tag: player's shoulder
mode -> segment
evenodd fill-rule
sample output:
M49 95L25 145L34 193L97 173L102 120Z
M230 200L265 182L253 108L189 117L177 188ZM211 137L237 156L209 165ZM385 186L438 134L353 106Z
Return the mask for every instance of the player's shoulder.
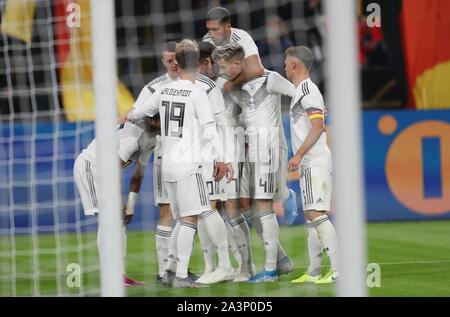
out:
M143 120L139 120L139 121L133 123L131 122L127 122L119 126L119 138L122 139L138 139L145 131L145 124Z
M198 73L196 79L196 81L202 85L202 87L206 88L206 90L211 90L217 87L216 83L208 77L202 74Z
M208 33L207 33L203 36L202 41L208 42L214 45L215 46L216 46L213 40Z
M299 85L298 90L302 95L306 96L310 96L314 97L318 96L322 96L322 95L317 85L309 78L306 80L305 80Z
M231 79L227 76L223 74L221 75L217 78L215 82L217 86L221 89L223 89L224 84Z
M264 78L269 78L271 76L275 76L275 74L279 74L277 72L266 69L264 69L264 74L261 76Z
M246 31L241 29L236 28L232 28L233 31L231 37L230 36L230 41L236 42L238 43L244 40L248 39L252 39L251 35Z
M152 93L154 93L156 89L157 89L167 83L168 78L167 74L163 74L165 75L162 75L149 82L146 86Z

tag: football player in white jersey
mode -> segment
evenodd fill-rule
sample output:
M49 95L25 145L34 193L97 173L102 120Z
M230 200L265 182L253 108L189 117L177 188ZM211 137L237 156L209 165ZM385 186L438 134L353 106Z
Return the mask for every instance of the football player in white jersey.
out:
M273 208L273 200L281 201L290 197L290 193L286 186L287 145L281 119L281 94L293 96L295 92L293 85L276 72L267 72L262 76L244 83L239 91L239 96L235 97L242 110L241 118L245 126L248 137L248 156L250 163L250 181L241 180L241 193L243 197L254 197L258 218L261 224L261 234L266 254L264 270L251 278L250 282L264 282L277 280L278 276L277 269L277 263L282 249L279 245L279 226ZM219 64L221 71L231 78L242 71L245 66L243 47L236 43L230 43L216 49L213 54L214 60ZM286 256L286 260L290 265L292 271L292 263Z
M134 163L136 164L130 182L130 189L126 206L123 208L124 212L124 225L122 233L123 245L123 254L125 260L127 239L125 226L132 220L133 215L138 193L139 193L145 170L151 154L156 142L156 135L159 130L159 116L157 114L152 118L147 118L135 123L126 122L120 125L117 133L119 139L118 156L121 168L124 169ZM98 202L97 191L98 193L97 172L97 146L95 138L78 156L75 161L73 170L76 187L80 195L85 215L89 216L96 215L100 212ZM124 272L124 286L142 285L145 283L129 278ZM102 250L99 240L102 233L102 229L99 225L97 236L98 250L100 254Z
M232 267L229 255L229 249L227 227L217 209L217 201L221 201L221 194L219 181L214 180L213 174L214 170L214 164L212 160L203 162L203 174L207 187L207 193L209 197L211 207L211 211L202 214L198 222L198 230L199 236L202 246L205 262L205 269L203 274L197 281L198 283L209 284L227 281L234 278L234 271ZM208 68L203 67L204 57L205 50L199 48L199 62L198 73L194 84L204 90L208 97L210 109L217 124L218 132L225 144L231 143L231 137L227 142L224 129L230 124L231 119L225 109L223 98L221 90L209 76L213 75ZM213 235L208 235L208 226L214 226L215 230ZM226 167L230 169L229 174L233 174L232 166L230 164ZM216 268L215 258L216 252L218 256L218 265ZM214 222L210 225L208 222Z
M230 251L239 263L239 267L235 277L233 275L233 281L240 281L247 280L253 275L248 273L247 263L252 264L251 248L248 225L237 207L236 196L238 181L235 176L231 179L224 179L219 183L214 183L210 180L208 186L210 193L211 204L212 208L217 208L217 201L224 200L224 195L232 195L230 200L226 200L225 208L229 221L226 222L227 236ZM204 41L199 43L200 56L199 65L199 73L195 84L200 86L207 92L215 119L218 125L219 133L223 140L227 150L231 151L231 156L235 155L232 148L234 145L234 124L232 116L226 109L221 89L215 82L218 73L211 56L215 46ZM207 234L202 234L202 223L200 220L198 225L200 240L204 251L205 263L205 272L198 281L202 283L215 283L217 273L208 274L215 268L215 260L216 248L211 239ZM205 175L205 179L211 178L213 173L209 172ZM233 171L237 172L237 164L233 164L234 166ZM242 269L246 272L245 276L242 275ZM212 188L217 189L214 193ZM219 231L215 235L220 235Z
M246 31L236 28L231 27L231 20L230 13L226 8L220 7L214 7L208 11L206 18L206 26L208 33L203 37L203 41L207 41L219 47L228 43L238 43L243 47L245 56L245 67L242 72L231 78L225 83L223 89L226 91L230 91L240 87L240 85L246 81L262 76L265 73L259 55L258 49L254 41Z
M194 282L188 275L188 269L194 238L196 232L198 219L202 214L212 212L202 171L202 165L205 160L204 143L207 138L212 150L209 154L215 161L214 173L216 182L223 178L227 172L222 153L223 147L206 93L194 83L197 77L199 53L197 44L189 40L184 40L176 47L176 60L180 69L180 79L157 89L144 105L132 111L127 117L131 120L136 120L159 112L162 118L161 123L163 158L162 167L172 211L174 218L179 220L172 233L171 242L176 236L176 246L172 246L173 252L169 251L169 257L168 272L172 271L176 266L176 273L172 283L172 287L198 287L202 284ZM209 236L213 236L215 232L214 222L224 222L216 211L210 215L211 220L206 222Z
M310 264L307 272L291 282L297 283L312 282L319 284L331 283L338 279L337 256L337 237L333 225L328 218L327 213L330 209L332 182L332 163L330 150L327 146L324 119L326 112L322 95L318 88L311 80L309 76L309 71L313 62L313 54L307 47L299 46L286 49L285 69L287 77L296 86L296 94L290 104L290 118L292 142L292 147L295 154L288 163L289 171L296 171L300 169L300 183L302 194L303 208L308 225L308 249ZM330 269L323 278L320 274L322 249L325 249L330 259Z
M173 220L164 180L162 173L162 161L161 138L158 134L156 146L154 150L153 173L153 181L154 201L155 205L159 206L159 219L156 227L155 234L156 251L158 263L158 274L156 278L156 283L160 284L166 270L168 253L169 253L169 242L173 224ZM179 70L175 61L175 51L177 42L166 42L162 48L162 62L166 70L166 73L149 82L141 91L132 109L138 108L160 87L173 81L178 79L179 75Z

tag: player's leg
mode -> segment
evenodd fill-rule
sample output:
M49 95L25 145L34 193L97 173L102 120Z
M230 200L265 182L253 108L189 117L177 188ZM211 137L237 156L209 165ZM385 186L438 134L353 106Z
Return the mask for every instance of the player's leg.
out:
M201 285L195 281L189 276L188 269L192 252L195 234L197 230L197 226L198 218L202 213L212 211L208 199L205 184L200 174L193 174L176 182L174 188L175 198L178 205L180 218L180 226L178 234L176 246L177 252L177 260L176 275L173 281L173 287L178 288L200 287ZM170 198L171 198L170 189L168 188Z
M317 232L313 226L311 221L307 219L306 223L307 227L307 245L309 261L309 265L307 271L297 278L290 281L293 283L305 283L319 281L322 277L321 273L322 253L322 244L319 239Z
M156 280L157 285L161 282L167 267L167 259L169 251L169 242L172 231L173 219L166 188L162 173L161 164L161 157L155 159L153 166L153 177L154 199L155 205L159 205L159 220L156 228L155 235L156 252L158 263L158 274Z
M219 182L214 181L212 178L214 168L212 164L204 164L204 168L202 174L198 174L199 181L206 183L206 194L210 201L211 209L208 211L201 214L200 221L204 223L204 228L206 232L201 231L203 235L208 235L214 246L218 256L218 267L211 273L202 275L198 282L207 284L220 282L233 279L234 275L234 271L231 265L226 225L222 217L219 213L216 207L216 201L220 200L221 196ZM210 259L204 259L209 261Z
M167 260L169 252L169 245L170 237L172 233L172 225L173 221L170 206L169 204L159 204L160 215L157 227L156 226L155 237L156 249L158 264L158 275L156 281L159 284L166 270L167 264Z
M215 246L209 235L207 231L206 225L201 216L198 220L197 228L200 242L203 254L205 265L203 273L200 279L204 278L204 276L209 274L213 272L216 268L216 251Z
M338 278L338 261L337 238L336 232L333 225L329 219L327 213L330 209L331 195L331 186L332 182L331 169L326 167L321 166L319 167L312 167L302 168L301 180L303 199L305 203L305 216L311 223L312 227L316 232L322 248L325 250L330 259L330 264L331 268L325 276L315 283L331 283Z
M276 269L277 255L279 240L279 225L273 207L273 200L276 190L276 182L272 155L272 151L268 151L269 155L268 161L262 157L258 157L258 159L255 163L251 163L254 167L253 171L255 207L257 216L261 224L261 235L265 252L265 262L263 271L255 275L250 281L253 282L267 282L277 280L278 276Z
M212 201L213 207L211 210L204 212L200 216L205 225L206 230L213 243L216 247L218 258L218 265L216 270L209 274L198 280L198 282L208 284L221 282L231 280L234 278L234 270L231 265L229 254L227 231L225 223L223 219L215 207L214 201Z
M240 185L242 178L243 168L243 164L238 164L234 164L234 169L236 173L236 177L230 182L225 181L222 183L228 199L225 203L225 208L229 221L230 228L232 229L231 233L237 244L241 260L240 266L235 277L234 281L238 282L247 280L254 274L252 252L251 247L249 226L245 218L241 213L239 203Z
M177 241L181 223L179 218L180 212L176 194L177 184L174 182L165 182L165 186L167 191L167 196L169 199L170 205L170 209L172 213L172 218L176 220L176 222L169 239L168 248L168 252L166 266L166 270L161 280L162 285L171 287L174 279L177 266Z
M240 212L238 206L238 199L233 199L226 202L226 209L229 219L229 223L232 230L233 236L237 243L242 262L240 269L237 273L234 280L236 282L245 281L254 275L253 260L250 237L250 232L248 224L244 216Z

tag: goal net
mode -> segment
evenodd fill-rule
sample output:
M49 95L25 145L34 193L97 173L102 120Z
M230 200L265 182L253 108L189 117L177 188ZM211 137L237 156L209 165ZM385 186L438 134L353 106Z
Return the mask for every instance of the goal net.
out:
M75 157L94 139L94 100L91 31L91 17L89 0L0 0L0 243L0 296L84 296L100 294L100 270L98 258L96 233L97 218L85 216L74 182L73 169ZM224 6L232 13L232 26L248 31L257 43L264 67L284 75L284 50L293 44L310 46L316 59L311 78L323 89L323 16L320 1L296 0L257 0L245 1L167 0L163 1L115 0L115 13L118 79L117 86L117 112L123 114L129 111L143 86L165 72L161 59L161 48L165 42L185 38L201 39L206 32L205 19L207 10L214 6ZM150 286L139 290L130 290L128 294L162 296L171 295L167 290L153 290L157 271L154 230L158 219L158 210L153 201L152 169L150 162L145 175L134 218L128 229L128 243L126 271L136 279L145 281ZM307 268L306 231L302 226L294 233L293 227L282 227L280 235L287 252L295 252L292 256L299 273ZM194 247L192 269L199 274L203 268L203 259L199 247ZM305 290L295 293L280 286L263 294L276 296L305 294ZM126 171L122 180L122 193L126 194L129 187L130 172ZM258 268L262 266L263 254L255 252L255 261ZM230 287L229 295L249 295L245 291L236 293L236 285ZM292 180L290 184L298 193L298 181ZM260 241L256 237L254 243L263 251ZM303 217L298 218L296 224L303 222Z

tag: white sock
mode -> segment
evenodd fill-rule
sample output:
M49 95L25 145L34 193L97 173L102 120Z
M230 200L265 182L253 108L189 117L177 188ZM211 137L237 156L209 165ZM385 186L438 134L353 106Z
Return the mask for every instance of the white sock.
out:
M338 272L338 260L337 241L337 237L336 232L333 225L329 220L328 215L324 215L316 218L312 221L312 224L316 231L317 231L319 240L321 241L323 246L329 257L331 269Z
M180 228L180 221L177 221L174 228L173 227L172 233L169 240L169 248L168 253L166 270L171 270L169 271L175 272L177 267L177 241Z
M307 240L308 244L309 266L307 272L309 275L314 276L320 274L322 257L322 245L318 237L318 233L314 228L311 221L307 221L308 236Z
M245 271L253 275L252 268L252 253L249 232L249 228L244 216L242 215L229 221L232 228L239 250L244 268Z
M197 227L198 232L203 254L205 265L204 272L207 273L213 272L216 268L216 249L213 243L208 234L204 220L199 216Z
M254 212L254 215L252 219L252 224L257 234L260 238L262 240L263 240L262 235L262 226L261 221L257 214L257 212ZM288 255L286 253L280 242L278 243L277 254L277 261L278 261L282 259Z
M266 255L265 266L265 271L272 271L276 269L277 256L277 252L279 241L279 225L273 210L268 211L258 211L257 213L260 219L262 228L262 238Z
M237 262L238 264L238 270L239 272L242 266L242 258L238 245L236 241L235 234L232 227L229 222L225 221L226 226L227 230L227 236L229 247L229 253L231 253Z
M205 224L205 226L210 238L213 242L216 247L218 256L218 267L228 271L231 269L231 264L229 256L228 244L227 235L227 231L225 223L223 219L218 212L216 208L211 210L203 213L201 217Z
M186 278L188 275L188 268L192 252L194 239L197 228L198 227L194 224L186 222L182 222L178 233L177 244L177 261L176 276L180 278Z
M247 222L247 224L252 224L252 218L254 213L253 209L249 209L251 210L243 211L242 212L241 211L242 217L243 215Z
M172 232L172 228L168 226L164 226L158 224L156 228L155 234L156 250L158 262L158 273L161 278L164 274L167 266L167 259L169 251L169 245L170 237Z

